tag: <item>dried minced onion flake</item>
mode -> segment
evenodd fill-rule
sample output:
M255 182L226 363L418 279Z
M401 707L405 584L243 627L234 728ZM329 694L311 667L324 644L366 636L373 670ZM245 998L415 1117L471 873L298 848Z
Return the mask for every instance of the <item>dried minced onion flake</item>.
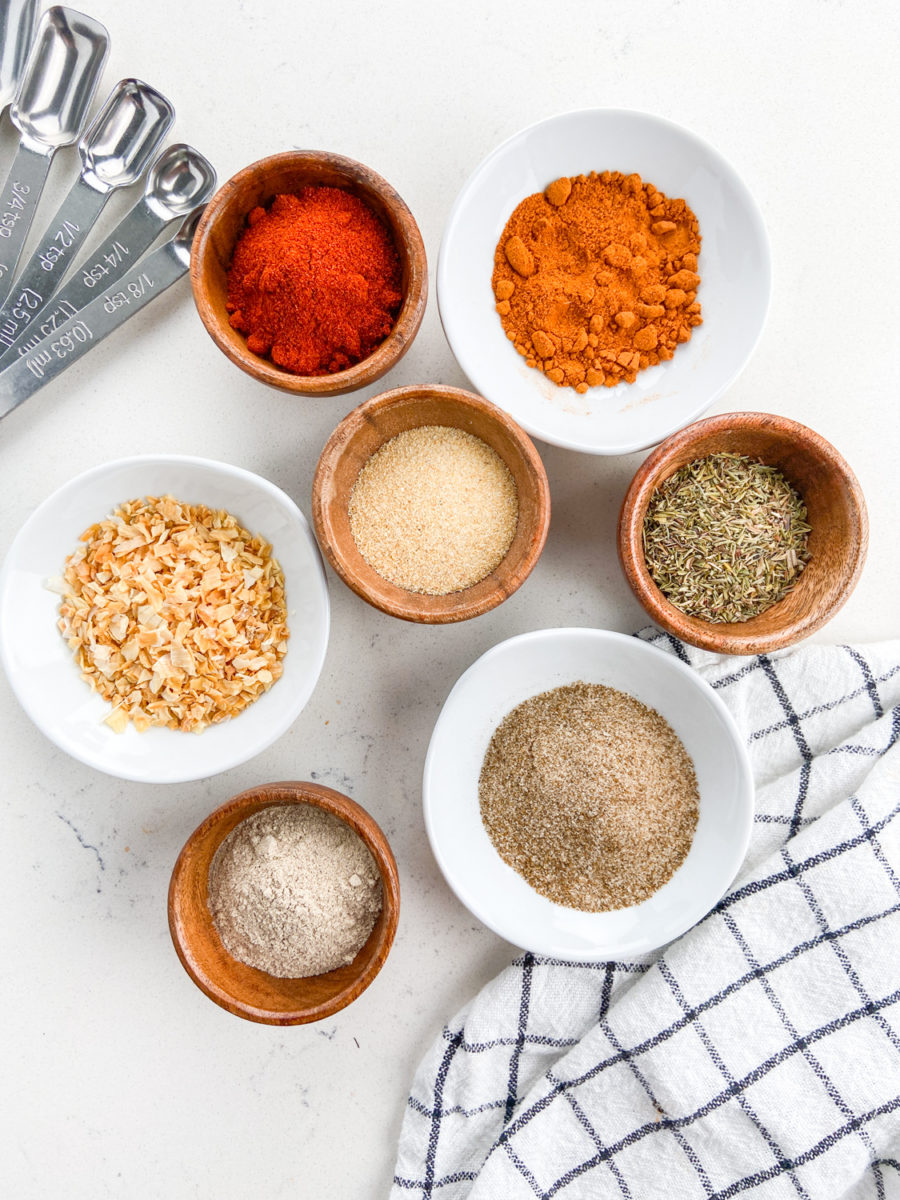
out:
M129 501L81 535L81 545L66 561L58 625L89 685L115 706L104 722L119 733L131 722L139 732L153 725L195 732L238 714L280 678L289 635L283 573L266 540L250 535L229 512L185 504L168 495Z

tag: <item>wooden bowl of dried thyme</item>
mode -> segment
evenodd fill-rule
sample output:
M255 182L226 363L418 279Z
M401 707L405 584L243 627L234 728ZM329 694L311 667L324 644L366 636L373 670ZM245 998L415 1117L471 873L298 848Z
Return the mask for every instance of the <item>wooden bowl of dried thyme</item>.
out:
M625 575L636 597L658 625L691 645L722 654L759 654L793 644L823 626L847 600L862 571L868 544L868 520L864 497L855 475L838 451L815 431L783 416L741 411L698 421L665 440L644 462L629 485L619 517L618 552Z

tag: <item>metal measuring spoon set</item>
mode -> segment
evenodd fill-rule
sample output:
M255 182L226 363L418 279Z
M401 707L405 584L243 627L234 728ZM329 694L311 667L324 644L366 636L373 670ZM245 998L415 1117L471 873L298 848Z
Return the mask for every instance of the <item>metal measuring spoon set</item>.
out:
M133 78L121 79L87 129L86 118L108 53L109 35L99 22L63 5L49 8L37 22L38 0L7 0L0 10L0 112L9 104L11 120L21 135L18 151L0 195L0 419L178 279L189 267L191 242L201 211L215 189L216 175L208 161L189 145L175 143L153 160L176 114L168 100L153 88ZM83 169L20 272L18 264L55 151L77 141ZM143 195L107 238L73 273L74 261L113 191L135 183L150 168ZM145 258L141 257L174 220L181 222L169 240Z

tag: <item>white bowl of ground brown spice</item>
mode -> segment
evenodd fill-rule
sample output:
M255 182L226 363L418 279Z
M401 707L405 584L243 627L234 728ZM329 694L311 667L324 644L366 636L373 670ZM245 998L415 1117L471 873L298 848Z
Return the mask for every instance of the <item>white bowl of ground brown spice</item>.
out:
M177 782L207 777L248 760L286 731L312 695L324 659L329 629L329 605L323 567L312 533L300 510L282 490L256 474L222 463L179 455L122 459L99 466L64 485L35 510L13 542L0 573L0 655L15 694L36 725L63 750L100 771L139 782Z
M549 629L514 637L494 647L473 664L453 688L436 723L426 759L423 788L425 819L432 850L451 888L476 917L512 943L535 952L578 961L597 961L647 952L673 940L703 917L725 893L746 854L753 814L753 784L747 751L731 717L710 686L687 665L636 638L594 629Z
M455 356L477 390L511 414L530 434L550 443L595 454L623 454L645 449L702 414L735 380L753 352L764 325L770 294L770 254L764 224L753 198L733 167L710 144L660 116L599 108L558 115L518 132L497 148L479 165L459 195L447 221L438 264L437 295L442 323Z

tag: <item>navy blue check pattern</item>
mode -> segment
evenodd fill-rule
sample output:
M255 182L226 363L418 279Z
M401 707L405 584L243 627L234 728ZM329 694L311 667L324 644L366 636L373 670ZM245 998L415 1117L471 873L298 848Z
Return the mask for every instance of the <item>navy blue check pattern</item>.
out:
M596 1200L607 1197L628 1200L725 1200L746 1194L767 1200L893 1200L900 1192L900 642L854 647L811 646L745 659L714 657L650 629L638 635L690 663L719 692L747 739L756 779L757 809L750 853L732 889L706 918L661 954L630 962L574 964L524 953L450 1022L416 1073L401 1135L392 1200Z

